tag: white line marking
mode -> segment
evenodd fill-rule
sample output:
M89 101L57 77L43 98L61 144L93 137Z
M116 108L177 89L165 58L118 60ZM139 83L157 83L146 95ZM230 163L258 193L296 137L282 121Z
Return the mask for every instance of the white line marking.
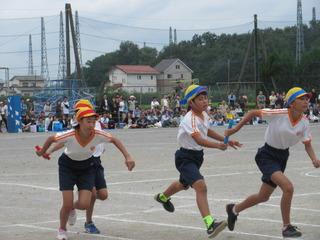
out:
M108 220L121 222L132 223L136 223L148 225L152 225L165 227L176 228L180 228L194 230L200 231L198 230L204 231L204 228L189 226L180 225L176 224L170 224L146 221L142 221L126 219L119 219L101 216L96 216L96 218L100 218ZM231 232L224 232L221 234L233 234L248 235L252 236L268 238L275 239L283 239L283 237L282 237L271 235L260 234L243 232L235 231Z
M54 187L46 187L35 185L26 184L14 183L8 183L0 182L0 185L7 185L12 186L27 187L32 188L45 190L58 191L59 189L60 188Z
M127 238L117 237L113 236L109 236L101 234L96 234L94 235L86 233L71 231L66 232L69 234L71 234L70 233L78 235L88 236L96 238L105 238L109 239L126 240L133 240L135 239ZM57 229L45 227L36 226L27 224L17 224L14 226L18 227L21 227L30 228L38 230L52 231L56 232L57 230Z
M315 172L316 171L311 171L304 174L309 177L316 177L314 178L320 177L320 172L319 171Z

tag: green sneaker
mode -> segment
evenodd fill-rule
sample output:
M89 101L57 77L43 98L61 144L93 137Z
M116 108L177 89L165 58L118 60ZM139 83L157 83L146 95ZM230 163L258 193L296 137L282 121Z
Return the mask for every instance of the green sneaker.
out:
M161 203L165 210L169 212L174 212L175 209L173 204L171 203L170 198L165 202L160 199L160 193L159 193L155 195L154 198L157 202Z

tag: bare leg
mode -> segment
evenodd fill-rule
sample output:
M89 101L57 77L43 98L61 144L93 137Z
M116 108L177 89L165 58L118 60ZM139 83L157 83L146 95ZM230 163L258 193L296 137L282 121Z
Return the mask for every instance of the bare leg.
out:
M60 228L64 230L66 230L66 226L68 219L70 211L73 209L73 191L62 191L63 203L60 212Z
M78 200L74 203L74 207L75 209L84 210L88 209L90 205L91 199L92 194L91 191L87 190L80 190L78 193Z
M192 186L196 193L196 197L197 205L201 214L201 215L203 218L211 214L210 213L207 197L207 188L204 180L203 179L196 181Z
M293 196L294 188L292 183L291 182L282 172L278 171L278 172L273 173L271 177L272 181L280 187L283 193L282 195L281 202L280 207L281 205L281 211L283 223L284 226L290 224L290 215L291 203Z
M169 198L171 196L180 191L185 189L183 185L178 181L176 181L172 183L163 193L165 196Z
M248 208L256 205L262 202L267 202L270 196L273 192L275 188L274 188L269 185L265 183L263 183L258 193L251 195L245 199L245 200L240 203L235 205L235 211L238 213Z
M91 200L89 208L86 211L86 223L88 223L92 222L92 218L94 207L95 202L97 198L101 200L106 200L108 196L108 193L106 188L102 189L99 189L97 192L95 188L94 188L92 192Z

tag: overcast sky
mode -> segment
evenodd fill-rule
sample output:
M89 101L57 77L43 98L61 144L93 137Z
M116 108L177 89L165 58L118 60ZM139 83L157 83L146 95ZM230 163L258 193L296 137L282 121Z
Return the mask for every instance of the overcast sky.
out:
M177 30L178 40L190 39L195 32L201 34L202 30L209 30L218 34L224 32L228 33L233 32L249 32L252 28L253 15L257 13L260 27L294 25L296 21L297 0L174 0L75 0L70 2L73 10L79 11L80 21L81 44L84 49L82 53L84 63L89 60L104 53L116 50L122 40L130 40L142 46L143 42L152 47L160 49L168 43L168 28L171 26ZM46 38L48 51L48 60L50 77L54 79L57 74L58 52L59 11L64 10L65 1L57 0L14 0L6 1L2 0L0 11L0 66L10 67L10 77L16 74L26 74L28 70L28 52L21 51L28 51L28 34L32 34L33 42L33 54L35 69L40 74L40 52L36 52L40 47L40 17L45 17L46 30L47 34ZM319 19L320 12L320 5L319 0L302 0L303 18L306 23L312 19L312 8L316 6L317 19ZM0 80L5 75L0 71ZM117 24L126 25L130 27L121 26Z

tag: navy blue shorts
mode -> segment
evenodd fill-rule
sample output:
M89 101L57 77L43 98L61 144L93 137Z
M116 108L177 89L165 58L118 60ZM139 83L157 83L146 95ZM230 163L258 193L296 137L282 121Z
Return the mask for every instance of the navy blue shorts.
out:
M175 163L176 167L180 174L179 182L186 188L193 185L197 180L203 179L203 176L201 175L199 170L203 162L203 150L199 151L184 149L185 148L181 148L175 152Z
M95 179L96 169L93 157L82 161L78 161L70 159L67 155L63 153L59 158L58 165L59 163L59 185L60 191L69 190L73 190L75 185L77 185L78 190L87 190L91 191L95 184Z
M265 143L264 147L259 148L257 153L255 157L255 160L259 168L263 175L262 176L261 181L275 188L277 186L271 179L271 175L275 172L279 171L284 172L286 167L287 162L289 155L289 149L277 149Z
M94 159L96 169L95 180L95 186L96 190L101 190L99 189L107 188L104 172L104 169L102 165L101 166L101 161L100 157L93 157Z

